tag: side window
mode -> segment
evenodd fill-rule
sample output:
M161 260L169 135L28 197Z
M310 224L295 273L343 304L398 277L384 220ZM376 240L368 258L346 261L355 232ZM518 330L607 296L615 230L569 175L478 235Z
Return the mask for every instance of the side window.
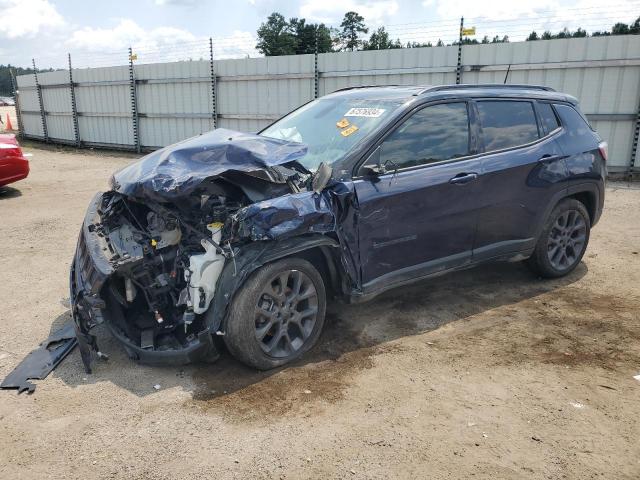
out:
M584 117L572 106L560 104L553 104L561 120L564 127L565 133L560 140L564 146L563 148L568 152L574 152L578 151L582 152L590 150L597 147L598 140L597 134L594 133Z
M469 123L466 102L435 105L423 108L414 114L392 133L387 138L381 146L380 157L381 164L387 163L387 167L391 168L389 164L403 168L456 158L465 156L469 154Z
M547 134L552 132L561 126L551 105L547 103L538 103L538 110L540 114L543 125Z
M532 103L524 101L481 101L477 103L485 151L491 151L514 147L532 142L539 138L537 122Z

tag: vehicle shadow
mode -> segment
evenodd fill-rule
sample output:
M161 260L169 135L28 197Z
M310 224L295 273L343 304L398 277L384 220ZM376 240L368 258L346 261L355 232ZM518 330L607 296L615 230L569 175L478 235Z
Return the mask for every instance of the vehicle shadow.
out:
M263 372L244 366L224 351L216 363L168 367L155 367L140 365L128 359L122 348L105 329L96 329L100 349L110 355L110 361L95 361L93 374L85 375L77 348L52 374L73 387L89 383L111 382L139 396L155 393L154 385L160 385L161 389L179 387L192 393L193 400L208 400L228 395L259 383L274 375L307 368L310 364L321 364L319 368L305 374L305 381L312 386L315 382L309 375L322 374L322 366L344 361L344 357L354 352L364 351L401 337L423 334L443 326L498 307L517 303L563 287L577 281L587 273L587 266L583 262L569 276L555 280L537 279L523 264L494 264L458 272L389 291L369 302L358 304L333 304L329 307L324 331L316 347L295 363L278 369ZM70 319L69 311L54 320L52 331Z
M19 197L22 196L22 192L20 190L13 187L5 186L1 186L0 189L0 200Z

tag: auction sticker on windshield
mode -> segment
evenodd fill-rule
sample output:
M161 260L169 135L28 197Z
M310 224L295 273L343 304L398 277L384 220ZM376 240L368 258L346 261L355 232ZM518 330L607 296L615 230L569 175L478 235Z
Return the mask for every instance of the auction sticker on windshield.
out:
M358 108L352 108L343 116L348 117L361 117L376 118L381 116L385 111L385 109L373 108L364 108L360 107Z
M346 137L352 134L358 130L358 127L354 125L351 125L351 126L345 129L340 132L342 136Z

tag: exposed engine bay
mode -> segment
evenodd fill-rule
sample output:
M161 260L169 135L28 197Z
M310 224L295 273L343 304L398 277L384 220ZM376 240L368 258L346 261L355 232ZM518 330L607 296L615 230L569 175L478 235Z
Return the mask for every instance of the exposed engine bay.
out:
M174 355L173 363L191 361L196 351L212 350L212 338L220 324L221 312L211 308L221 274L226 266L229 276L239 277L249 255L244 255L247 245L258 241L279 240L307 233L325 233L335 230L335 218L328 197L315 188L319 177L330 178L326 170L312 174L294 160L304 149L304 145L222 130L215 131L153 153L113 175L110 191L96 196L85 218L71 275L71 298L76 330L85 366L90 372L91 350L103 357L90 330L103 322L123 344L131 357L153 363L159 352ZM226 303L234 292L224 292L222 303Z

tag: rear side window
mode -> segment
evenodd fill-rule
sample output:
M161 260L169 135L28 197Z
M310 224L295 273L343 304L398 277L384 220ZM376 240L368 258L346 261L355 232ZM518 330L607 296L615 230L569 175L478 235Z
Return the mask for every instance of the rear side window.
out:
M414 114L386 138L381 147L380 158L381 165L386 163L398 168L404 168L436 162L465 156L469 154L469 123L466 103L445 103L426 107Z
M561 120L564 127L565 133L560 140L567 146L563 147L567 152L584 152L596 148L599 140L597 136L592 130L584 118L576 109L571 106L562 104L553 104Z
M584 118L572 107L567 105L557 104L554 106L563 120L563 122L566 126L570 136L586 136L591 138L591 129Z
M537 122L532 103L523 101L479 101L477 105L482 129L485 151L491 151L514 147L532 142L539 138Z
M539 103L538 108L541 118L544 127L547 134L552 132L561 126L551 105L547 103Z

